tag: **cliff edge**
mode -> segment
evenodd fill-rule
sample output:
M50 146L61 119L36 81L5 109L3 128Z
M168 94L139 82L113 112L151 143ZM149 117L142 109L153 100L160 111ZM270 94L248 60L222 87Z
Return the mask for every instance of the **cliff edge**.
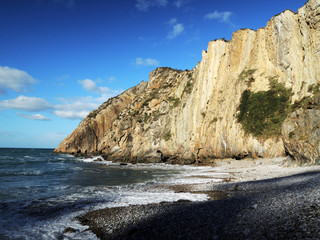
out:
M207 51L202 51L202 59L194 69L183 71L166 68L158 68L150 73L149 80L138 85L109 100L87 116L71 134L55 149L55 153L90 154L102 154L109 160L127 162L163 162L188 164L216 158L273 157L282 156L288 153L281 132L282 125L288 115L297 110L292 108L295 102L316 95L314 89L320 85L320 0L309 0L297 13L287 10L272 18L265 27L257 30L242 29L234 33L230 41L218 40L209 43Z

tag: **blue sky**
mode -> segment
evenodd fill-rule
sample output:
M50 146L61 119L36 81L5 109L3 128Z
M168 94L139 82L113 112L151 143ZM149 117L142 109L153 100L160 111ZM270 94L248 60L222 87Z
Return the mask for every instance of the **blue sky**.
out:
M264 27L270 18L286 9L296 10L305 4L305 0L261 0L257 1L241 0L218 1L210 0L62 0L0 0L0 147L40 147L55 148L69 134L73 131L87 113L96 108L109 98L116 95L148 78L149 73L157 67L170 67L180 69L192 69L201 59L201 51L207 49L208 42L214 39L225 38L229 40L233 32L241 28L256 28Z

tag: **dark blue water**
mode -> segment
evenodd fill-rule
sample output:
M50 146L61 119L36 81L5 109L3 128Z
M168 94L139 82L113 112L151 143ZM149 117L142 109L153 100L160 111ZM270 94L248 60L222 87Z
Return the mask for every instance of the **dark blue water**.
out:
M92 233L82 231L86 229L75 221L74 217L89 210L108 207L124 206L130 204L144 204L163 201L175 201L181 199L204 200L204 196L182 193L178 194L159 187L159 183L169 182L188 172L196 170L191 167L170 166L162 164L144 165L132 165L122 166L104 161L95 163L94 158L88 159L74 157L70 155L52 154L53 149L0 149L0 239L97 239ZM63 230L67 227L72 227L76 229L76 233L63 234Z

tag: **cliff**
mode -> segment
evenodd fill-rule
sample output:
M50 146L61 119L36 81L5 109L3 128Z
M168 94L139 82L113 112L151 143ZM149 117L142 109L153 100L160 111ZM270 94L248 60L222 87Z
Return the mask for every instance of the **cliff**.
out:
M202 51L202 59L194 69L183 71L166 68L159 68L150 73L149 82L143 82L101 105L98 109L90 113L79 125L54 151L58 153L104 154L108 159L113 161L191 163L211 158L225 158L229 157L242 158L247 156L258 157L273 157L286 155L286 149L277 128L270 132L264 130L274 127L268 121L277 125L282 124L284 114L288 114L289 105L306 97L311 97L314 93L309 89L320 82L320 0L309 0L297 13L287 10L272 18L265 27L257 30L242 29L234 33L230 41L218 40L209 43L207 51ZM261 123L258 127L251 123L246 122L253 112L249 105L251 97L266 102L276 100L280 104L287 100L289 104L283 111L273 112L260 119L259 114L256 121ZM265 101L263 96L273 96ZM260 105L259 109L271 107ZM260 128L265 129L258 132Z

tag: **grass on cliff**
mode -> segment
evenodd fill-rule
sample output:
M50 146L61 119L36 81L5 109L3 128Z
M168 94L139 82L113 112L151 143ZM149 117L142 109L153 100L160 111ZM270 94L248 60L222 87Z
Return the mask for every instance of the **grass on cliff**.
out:
M169 141L171 139L172 135L170 130L166 132L162 137L165 141Z
M247 134L252 134L257 137L267 138L272 136L276 136L280 135L281 131L281 126L286 117L291 110L291 106L290 102L292 94L291 89L286 89L282 83L278 83L276 79L270 79L270 89L267 91L260 91L255 93L249 90L245 90L242 95L240 102L240 104L238 108L239 112L237 116L237 120L241 123L244 130Z
M146 100L143 102L142 107L147 106L148 106L149 102L156 98L158 98L159 92L159 90L157 89L153 89L149 94Z
M184 93L190 94L192 91L193 87L193 83L190 81L188 81L185 86L184 91L183 89L183 93L186 92Z
M320 83L316 84L313 84L309 86L308 91L309 92L313 94L310 96L306 96L299 100L300 101L295 101L291 108L292 108L292 112L300 108L305 109L314 109L314 108L318 109L320 105Z
M178 98L177 98L170 96L168 99L170 103L171 101L173 108L177 107L180 103L180 99Z
M238 79L240 81L245 81L248 85L250 88L252 84L255 80L253 76L253 74L258 70L256 69L247 69L249 70L244 70L239 74Z

